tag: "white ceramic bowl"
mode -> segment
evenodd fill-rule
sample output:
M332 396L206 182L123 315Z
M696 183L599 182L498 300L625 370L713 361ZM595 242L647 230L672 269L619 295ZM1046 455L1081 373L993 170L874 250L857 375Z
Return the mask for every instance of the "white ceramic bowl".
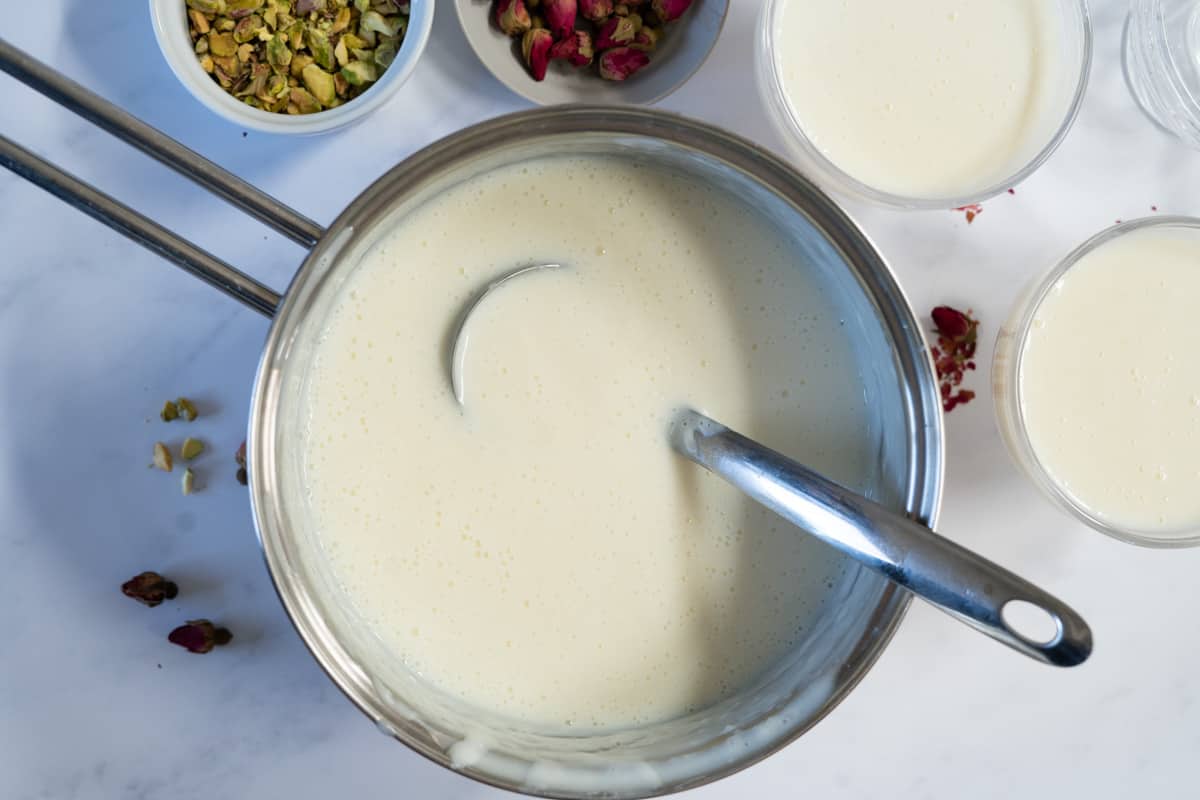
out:
M188 34L185 0L149 0L153 27L160 48L171 69L187 90L206 107L238 126L268 133L287 134L314 134L340 128L358 121L377 109L395 93L411 74L429 38L433 17L435 0L411 0L408 28L395 59L374 85L360 96L338 107L307 115L292 115L269 112L246 105L227 93L200 66Z
M455 8L464 34L478 58L493 75L515 93L536 104L549 105L568 103L611 105L618 104L649 104L662 99L687 81L703 64L718 38L728 10L728 0L696 0L681 18L669 24L648 65L625 81L608 81L600 78L594 68L575 68L561 61L552 61L544 81L535 81L528 72L520 53L519 38L509 38L493 24L493 0L455 0Z

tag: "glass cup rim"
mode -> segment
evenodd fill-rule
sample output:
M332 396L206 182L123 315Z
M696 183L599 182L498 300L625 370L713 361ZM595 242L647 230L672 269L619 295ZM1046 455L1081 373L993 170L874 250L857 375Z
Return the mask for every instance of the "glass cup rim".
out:
M788 144L800 150L837 189L888 207L912 210L936 210L957 209L978 203L996 196L1022 182L1041 166L1058 148L1078 116L1089 80L1093 49L1093 37L1090 13L1087 0L1069 0L1078 10L1081 30L1080 57L1075 88L1059 126L1044 146L1025 164L1009 176L982 189L964 195L944 197L912 197L880 190L855 178L843 170L821 152L807 135L791 104L785 99L776 56L775 38L772 33L774 19L784 0L766 0L758 26L760 34L759 58L761 67L769 76L768 103L774 113L777 128L785 127L781 122L786 119L786 132L782 131Z
M1015 443L1028 472L1042 491L1069 513L1095 530L1127 543L1154 548L1179 548L1200 545L1200 524L1184 529L1185 535L1169 535L1110 524L1090 511L1059 485L1038 455L1030 440L1025 417L1021 377L1028 337L1037 313L1048 294L1063 276L1086 256L1114 240L1136 232L1163 227L1187 228L1200 231L1200 218L1181 215L1162 215L1140 218L1119 223L1092 236L1071 251L1039 280L1022 305L1021 315L1013 327L1013 354L1007 370L1009 381L1006 389L1015 421Z

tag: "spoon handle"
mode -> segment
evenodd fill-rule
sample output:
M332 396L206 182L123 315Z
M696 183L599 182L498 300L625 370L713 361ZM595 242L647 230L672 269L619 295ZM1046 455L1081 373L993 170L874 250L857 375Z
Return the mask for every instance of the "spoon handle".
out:
M1013 573L938 534L931 529L831 481L800 464L691 410L680 413L672 431L672 444L682 455L714 472L780 516L974 628L1036 660L1059 666L1074 666L1085 661L1092 649L1092 633L1084 620L1066 604ZM1007 603L1032 604L1054 621L1055 634L1041 642L1016 630L1002 613Z

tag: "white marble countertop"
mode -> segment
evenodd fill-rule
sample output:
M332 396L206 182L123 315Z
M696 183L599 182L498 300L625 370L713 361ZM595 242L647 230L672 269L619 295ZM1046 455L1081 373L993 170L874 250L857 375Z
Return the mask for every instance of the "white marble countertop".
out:
M267 322L7 172L0 179L0 584L0 797L7 798L476 798L500 794L424 761L378 733L325 678L287 622L257 550L245 490L234 481L233 452L242 439L251 383ZM1097 636L1094 657L1078 670L1055 670L1019 657L919 602L866 680L829 718L787 749L748 771L692 793L695 798L785 797L846 798L1197 797L1200 711L1194 673L1200 661L1200 631L1189 608L1200 603L1200 550L1152 551L1126 546L1092 532L1049 507L1011 464L995 431L985 372L968 377L980 398L950 414L943 531L1059 594L1084 614ZM1124 4L1107 0L1094 8L1096 44L1091 86L1079 120L1059 151L1034 177L990 203L969 227L961 214L852 209L890 261L919 312L943 302L975 308L983 322L985 364L998 323L1022 282L1113 221L1159 212L1200 214L1200 155L1174 143L1141 116L1124 88L1118 55ZM386 108L351 131L290 140L245 132L212 116L178 86L156 49L144 3L127 0L100 11L92 0L45 0L27 5L2 35L305 213L326 223L364 186L412 151L467 124L524 107L475 63L447 3L440 3L431 42L415 75ZM0 75L0 130L149 213L276 287L284 287L302 252L151 161ZM755 2L738 0L712 59L664 105L778 146L751 86ZM202 493L181 498L177 479L144 468L152 441L186 431L212 443L199 465ZM165 632L191 616L222 620L235 631L234 645L201 658L166 643ZM151 611L121 596L118 584L141 569L161 569L186 587L180 598ZM188 429L158 427L158 405L180 393L198 399L203 417Z

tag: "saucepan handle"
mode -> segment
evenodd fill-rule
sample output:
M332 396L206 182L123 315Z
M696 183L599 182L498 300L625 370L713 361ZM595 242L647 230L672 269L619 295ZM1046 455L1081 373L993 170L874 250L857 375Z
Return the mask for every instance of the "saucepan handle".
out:
M0 69L53 101L135 147L306 248L312 248L322 237L325 230L314 222L34 58L0 38ZM229 295L269 317L274 315L281 295L189 241L61 169L0 134L0 164Z

